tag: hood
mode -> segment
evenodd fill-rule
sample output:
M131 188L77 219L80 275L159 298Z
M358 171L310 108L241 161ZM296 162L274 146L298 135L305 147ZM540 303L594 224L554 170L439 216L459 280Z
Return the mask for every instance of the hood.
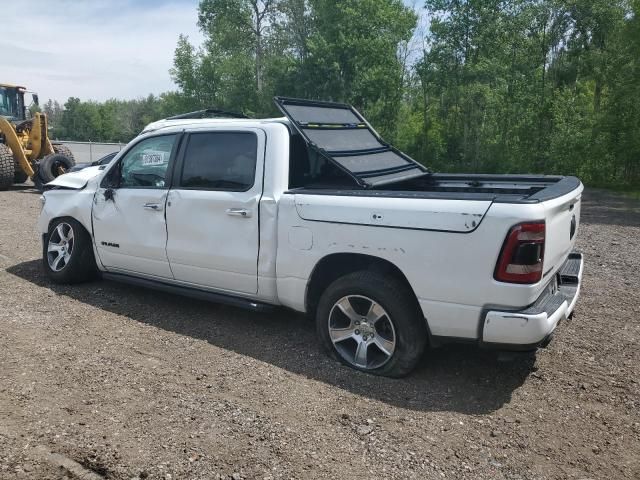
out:
M83 189L91 179L96 177L104 171L104 166L91 166L75 172L72 172L61 175L52 181L46 184L46 188L58 187L74 189Z

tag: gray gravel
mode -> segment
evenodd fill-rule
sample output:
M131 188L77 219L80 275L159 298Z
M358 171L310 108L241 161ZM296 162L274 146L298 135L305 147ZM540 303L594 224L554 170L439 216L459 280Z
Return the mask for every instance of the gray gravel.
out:
M103 281L72 287L50 285L41 269L39 239L34 225L39 210L38 194L25 186L0 194L0 478L80 478L60 465L66 462L108 479L154 478L261 479L299 478L498 479L640 479L640 337L638 281L640 277L640 203L602 192L587 192L578 244L587 257L583 294L573 319L560 325L555 340L534 359L521 357L508 361L470 346L446 347L429 352L416 372L406 379L392 380L356 373L327 358L317 345L313 325L301 316L285 310L261 315Z

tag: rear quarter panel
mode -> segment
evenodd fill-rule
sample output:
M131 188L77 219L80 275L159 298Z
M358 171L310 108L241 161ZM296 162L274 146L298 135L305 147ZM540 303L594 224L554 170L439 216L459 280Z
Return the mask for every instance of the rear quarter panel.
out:
M319 259L335 253L356 253L382 258L394 264L404 273L419 301L432 334L477 339L481 313L489 306L500 306L506 308L520 308L533 303L544 287L546 280L534 285L504 284L493 279L494 269L504 240L511 226L524 221L545 219L546 204L488 204L479 209L485 212L479 222L472 229L452 218L477 211L479 207L471 202L450 203L446 208L427 199L400 199L392 209L398 211L447 212L449 219L441 215L430 216L397 217L396 225L420 219L412 228L403 228L357 224L365 218L371 218L378 210L378 205L366 202L356 203L352 198L339 196L307 195L297 200L295 194L284 194L279 201L277 272L278 297L283 304L304 312L307 283ZM330 222L333 217L343 219L341 223ZM355 222L343 221L350 216Z

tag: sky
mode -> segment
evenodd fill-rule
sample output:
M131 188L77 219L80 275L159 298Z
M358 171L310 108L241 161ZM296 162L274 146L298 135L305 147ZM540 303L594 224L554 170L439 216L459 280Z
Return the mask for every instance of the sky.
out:
M19 2L2 2L2 34L0 38L0 83L18 84L37 92L42 102L50 98L63 102L71 96L102 101L109 98L138 98L152 93L157 94L175 88L169 74L179 33L187 34L193 43L200 44L203 39L196 25L198 0L23 0Z
M4 4L1 9L2 23L0 43L0 83L18 84L38 93L42 104L49 98L63 103L72 96L87 100L103 101L110 98L131 99L176 89L169 74L179 33L186 34L194 45L201 45L203 38L197 27L197 7L200 0L24 0L17 2L1 0ZM407 5L415 7L417 0L404 0Z

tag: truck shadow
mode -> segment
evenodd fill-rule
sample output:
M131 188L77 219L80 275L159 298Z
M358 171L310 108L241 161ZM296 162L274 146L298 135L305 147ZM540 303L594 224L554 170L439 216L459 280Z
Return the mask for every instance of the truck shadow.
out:
M18 192L31 193L41 194L43 192L40 192L29 180L29 183L21 184L15 184L9 187L8 191Z
M505 362L499 360L496 353L481 350L474 346L447 346L427 352L418 368L405 379L390 379L357 373L329 358L318 344L313 323L303 315L284 309L277 309L269 313L255 313L236 308L199 301L107 281L99 281L73 286L57 285L49 282L42 271L40 261L32 260L9 267L6 271L38 286L48 288L59 294L118 315L171 332L207 341L211 344L273 365L293 373L326 383L353 393L407 409L426 411L453 411L468 414L481 414L495 411L510 401L513 392L522 385L530 373L535 370L535 357L528 356Z

